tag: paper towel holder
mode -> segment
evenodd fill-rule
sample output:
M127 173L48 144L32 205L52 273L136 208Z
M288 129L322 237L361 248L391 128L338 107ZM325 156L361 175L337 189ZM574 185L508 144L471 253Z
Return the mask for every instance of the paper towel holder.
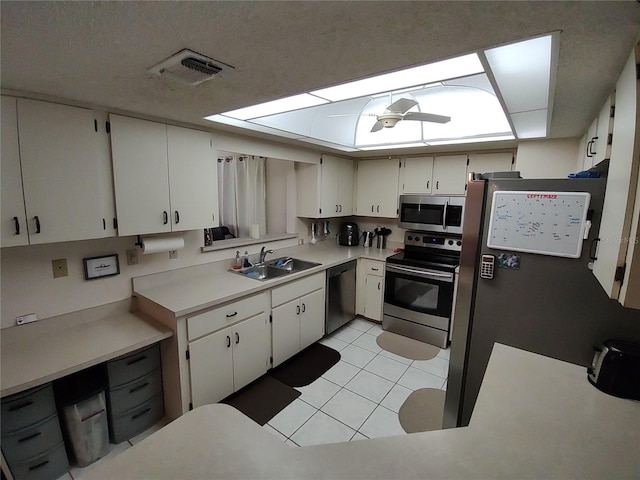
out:
M141 235L137 235L137 242L135 242L134 246L140 246L138 247L143 248L143 244L142 242Z

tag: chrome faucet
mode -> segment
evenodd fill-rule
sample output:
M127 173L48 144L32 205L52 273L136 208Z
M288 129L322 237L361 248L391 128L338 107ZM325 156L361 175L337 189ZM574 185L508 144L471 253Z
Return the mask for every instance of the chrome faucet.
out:
M272 250L266 250L265 252L265 248L264 245L261 249L259 256L259 263L264 263L266 255L274 253L274 251Z

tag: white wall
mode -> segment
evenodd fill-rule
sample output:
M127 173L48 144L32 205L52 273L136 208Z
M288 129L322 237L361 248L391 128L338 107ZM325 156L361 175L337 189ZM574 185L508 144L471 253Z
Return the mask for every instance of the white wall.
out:
M580 138L565 138L563 139L557 139L522 141L518 146L514 170L520 171L523 178L566 178L568 174L576 172L576 159L578 155Z

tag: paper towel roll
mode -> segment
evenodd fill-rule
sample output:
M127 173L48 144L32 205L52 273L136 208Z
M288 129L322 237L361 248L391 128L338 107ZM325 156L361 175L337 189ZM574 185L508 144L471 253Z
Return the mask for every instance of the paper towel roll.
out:
M143 237L141 241L142 243L142 254L149 254L172 251L184 248L184 238L181 236L167 236L165 237Z
M258 239L259 237L259 224L253 224L251 225L250 234L251 238Z

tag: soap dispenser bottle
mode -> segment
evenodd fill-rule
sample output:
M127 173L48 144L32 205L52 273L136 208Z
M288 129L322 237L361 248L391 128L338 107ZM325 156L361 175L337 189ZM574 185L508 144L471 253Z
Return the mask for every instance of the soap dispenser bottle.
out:
M249 263L249 258L248 251L245 251L243 259L243 267L250 267L251 265L250 261Z
M234 270L238 270L242 268L242 264L239 251L237 251L236 254L234 263L233 268Z

